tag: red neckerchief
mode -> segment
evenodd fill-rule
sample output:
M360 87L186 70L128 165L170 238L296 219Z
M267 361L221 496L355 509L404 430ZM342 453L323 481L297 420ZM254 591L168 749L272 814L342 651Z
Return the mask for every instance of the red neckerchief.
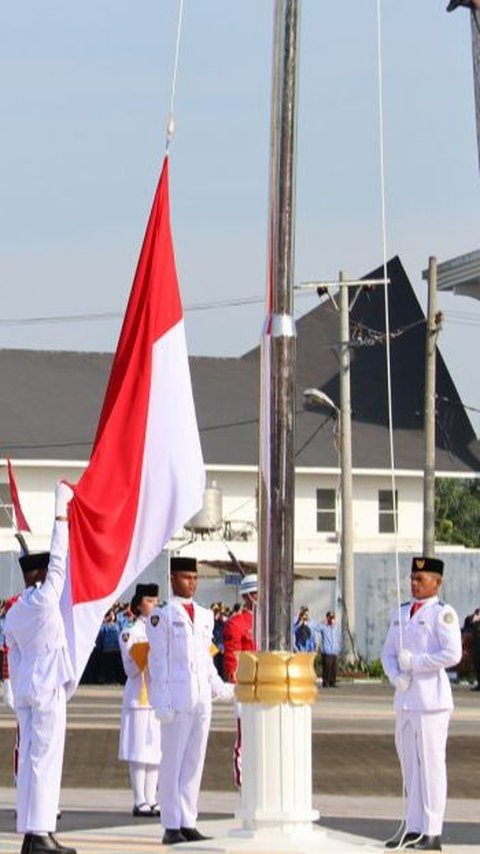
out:
M184 608L188 615L192 624L194 621L194 608L193 603L182 603Z
M412 605L410 611L410 619L414 616L416 612L422 608L425 603L424 602L424 601L419 600L421 601L415 601Z

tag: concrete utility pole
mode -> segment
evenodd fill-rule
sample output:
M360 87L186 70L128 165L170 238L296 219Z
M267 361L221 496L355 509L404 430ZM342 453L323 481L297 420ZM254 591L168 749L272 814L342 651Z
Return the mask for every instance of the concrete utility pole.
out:
M437 261L435 257L430 257L428 271L428 305L426 327L425 372L424 434L425 440L424 492L423 545L423 555L433 557L435 553L435 437L436 403L435 393L436 387L436 349L439 330L439 320L436 310L437 276Z
M353 493L352 460L351 407L350 365L349 291L344 272L339 273L340 290L340 430L341 490L341 557L342 607L342 638L343 654L346 659L352 661L355 657L355 596L353 542Z

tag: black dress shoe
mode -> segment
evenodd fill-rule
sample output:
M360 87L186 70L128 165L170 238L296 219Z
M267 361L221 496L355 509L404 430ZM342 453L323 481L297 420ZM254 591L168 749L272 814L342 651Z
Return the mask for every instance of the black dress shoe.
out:
M396 833L395 836L385 842L384 846L385 850L401 850L405 848L411 848L413 844L423 839L422 834L415 832L406 832L402 830Z
M173 845L181 843L188 841L183 834L179 829L170 829L166 828L162 840L162 844L167 845Z
M76 849L65 845L61 844L53 833L49 833L48 835L50 839L54 844L56 851L63 852L63 854L77 854Z
M51 854L51 852L57 852L61 851L65 854L76 854L76 850L72 848L60 845L53 833L45 834L32 834L25 835L21 851L21 854Z
M438 835L434 836L430 835L423 835L419 841L409 847L414 850L427 852L430 851L442 851L441 841L441 837Z
M151 807L146 803L142 803L142 804L134 806L132 812L133 817L151 817L152 815Z
M209 837L202 834L195 828L188 828L182 827L181 832L187 842L202 841L212 839L212 837Z

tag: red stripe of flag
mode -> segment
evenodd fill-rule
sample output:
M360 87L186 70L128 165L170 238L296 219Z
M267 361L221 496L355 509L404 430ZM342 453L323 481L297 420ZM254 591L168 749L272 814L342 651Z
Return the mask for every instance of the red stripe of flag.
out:
M7 462L8 475L11 497L15 518L15 526L17 531L21 531L32 532L26 519L21 506L17 487L12 466L10 459L8 459Z
M168 160L166 157L153 204L111 373L89 465L75 489L69 512L71 593L73 604L104 598L116 590L128 557L136 519L142 471L145 435L152 374L152 348L156 341L181 320L183 315L176 272L169 211Z

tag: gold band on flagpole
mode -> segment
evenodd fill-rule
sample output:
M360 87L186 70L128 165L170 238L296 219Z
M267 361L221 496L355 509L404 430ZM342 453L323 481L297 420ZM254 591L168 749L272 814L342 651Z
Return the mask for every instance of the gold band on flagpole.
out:
M244 703L261 703L274 705L285 703L296 705L313 705L317 697L316 676L313 665L316 653L262 652L241 652L239 659L235 692L237 700Z

